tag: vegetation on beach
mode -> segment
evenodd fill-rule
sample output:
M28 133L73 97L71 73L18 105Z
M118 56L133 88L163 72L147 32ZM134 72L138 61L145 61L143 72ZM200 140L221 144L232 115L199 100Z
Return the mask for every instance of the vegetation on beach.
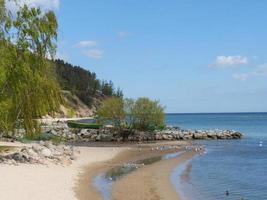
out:
M41 9L18 4L18 10L15 14L5 9L5 0L0 0L0 99L0 132L10 136L17 129L26 129L27 138L39 138L41 133L40 125L36 119L46 115L52 115L60 110L60 105L65 104L62 90L67 90L78 96L81 101L90 107L96 99L98 105L103 98L114 96L122 98L123 94L119 88L115 89L111 81L101 81L96 78L96 74L77 66L73 66L61 60L54 60L56 52L57 31L58 27L56 16L53 11L41 11ZM73 116L76 111L70 110L67 115Z
M98 120L98 121L102 122L109 121L116 127L120 127L125 119L124 104L123 100L122 98L114 97L110 97L112 98L107 98L107 99L103 101L97 112Z
M114 98L109 98L103 101L102 105L100 107L97 112L97 116L99 120L103 122L108 121L112 122L113 125L118 128L123 128L141 130L145 131L150 130L161 129L164 125L164 107L156 100L151 100L145 97L138 98L137 100L131 99L125 99L113 97Z
M58 27L55 14L51 11L44 13L38 8L30 8L25 5L14 15L4 9L4 1L1 0L0 41L0 55L1 59L0 64L0 104L1 108L0 115L0 129L4 132L9 132L18 127L24 128L27 134L31 136L40 132L40 128L38 123L35 119L57 110L62 100L59 86L54 75L53 69L48 59L54 57L56 50L57 27Z

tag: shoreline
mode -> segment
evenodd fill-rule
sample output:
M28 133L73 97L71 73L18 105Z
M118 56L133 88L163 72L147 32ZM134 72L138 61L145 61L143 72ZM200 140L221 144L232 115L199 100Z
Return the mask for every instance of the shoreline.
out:
M95 146L74 146L76 159L71 163L57 164L53 163L41 164L19 164L15 165L3 164L0 165L0 178L1 176L0 188L5 192L0 192L0 199L11 200L36 200L34 199L44 200L48 199L55 200L59 199L70 200L88 200L89 198L93 200L103 200L102 196L93 183L93 178L97 175L115 167L120 166L126 163L132 162L185 150L185 146L191 145L190 141L170 141L164 142L140 144L101 144L99 143ZM137 199L143 200L145 196L152 198L145 198L148 199L158 200L151 195L159 192L163 199L178 199L177 195L169 177L172 169L184 160L190 159L196 152L192 150L184 153L177 157L162 160L152 164L140 168L114 182L110 196L117 200L130 199L128 200ZM13 143L7 142L1 142L0 145L7 146L16 146L18 147L31 146L31 143L26 144L17 142ZM143 179L143 173L151 175ZM135 196L141 192L145 194L144 196ZM143 187L143 181L147 181L146 187ZM127 197L131 194L131 199ZM123 184L126 180L127 184Z
M0 199L9 200L48 200L56 200L60 199L69 200L77 200L74 189L76 186L78 177L83 170L85 166L90 166L114 158L123 150L119 148L103 147L74 147L76 151L81 152L75 156L78 157L70 164L63 165L49 164L45 165L39 164L24 164L14 165L0 164L0 178L1 176L0 187L2 192L0 192ZM15 143L8 143L6 142L2 145L22 146L26 146L31 144Z
M187 160L191 159L196 153L196 152L192 150L181 154L178 157L160 161L150 165L141 168L129 174L114 182L111 195L112 199L121 200L125 199L132 200L141 199L147 200L168 199L179 199L177 192L171 182L170 177L173 168ZM80 175L75 188L76 197L80 200L86 200L90 197L93 200L102 200L102 195L93 184L93 178L99 174L102 173L115 166L121 165L130 161L135 161L165 154L177 151L178 150L169 150L156 152L152 152L151 149L156 146L169 145L178 145L181 150L190 143L186 142L176 141L177 142L156 143L152 144L130 145L127 148L123 147L124 149L112 159L89 166L85 167ZM142 149L140 152L140 146Z
M151 165L142 168L124 177L120 180L115 183L113 189L112 195L112 199L120 200L121 199L134 200L138 199L143 200L180 200L180 197L170 179L170 176L173 169L181 164L186 161L191 159L197 153L192 150L184 153L178 157L160 161Z

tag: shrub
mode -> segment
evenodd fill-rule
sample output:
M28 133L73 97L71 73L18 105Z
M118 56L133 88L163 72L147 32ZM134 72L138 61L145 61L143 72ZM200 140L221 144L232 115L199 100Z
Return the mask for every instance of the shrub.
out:
M143 97L136 100L132 99L126 99L124 100L120 98L115 97L111 97L103 101L102 106L97 110L98 120L105 122L111 122L116 127L122 129L134 129L148 131L152 131L156 129L162 129L165 127L164 122L164 107L158 102L160 101L153 100Z
M120 127L125 119L124 104L123 99L118 97L112 97L105 99L100 107L97 112L97 116L99 121L103 122L107 121L111 121L114 126L116 127Z
M164 111L164 107L160 105L159 101L153 101L147 98L143 97L138 99L134 102L134 103L131 108L131 114L130 114L132 126L134 129L143 130L154 130L163 126L164 126L164 117L165 119Z

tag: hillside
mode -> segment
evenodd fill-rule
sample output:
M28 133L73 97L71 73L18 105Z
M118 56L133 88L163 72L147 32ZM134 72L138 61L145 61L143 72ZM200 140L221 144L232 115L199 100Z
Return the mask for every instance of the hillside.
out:
M93 115L96 109L104 98L115 96L122 97L123 95L122 91L118 88L116 89L111 81L102 81L98 79L95 73L85 69L79 66L75 66L62 60L55 60L55 70L57 79L63 92L64 99L65 101L65 105L61 105L61 110L59 114L62 117L84 117Z

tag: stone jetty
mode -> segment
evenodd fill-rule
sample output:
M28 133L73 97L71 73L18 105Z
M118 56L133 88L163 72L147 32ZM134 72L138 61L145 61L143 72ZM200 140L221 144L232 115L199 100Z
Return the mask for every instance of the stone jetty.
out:
M109 142L114 141L112 142L131 141L135 142L148 141L171 140L212 140L235 139L241 139L243 136L243 134L237 131L231 130L221 130L217 129L211 130L188 130L182 129L178 127L168 127L164 130L148 131L143 131L131 130L131 131L127 129L118 131L111 127L107 127L100 129L77 129L69 128L66 124L62 123L62 124L55 127L50 128L46 128L46 132L60 137L65 138L69 141L75 141L92 142L96 141Z

